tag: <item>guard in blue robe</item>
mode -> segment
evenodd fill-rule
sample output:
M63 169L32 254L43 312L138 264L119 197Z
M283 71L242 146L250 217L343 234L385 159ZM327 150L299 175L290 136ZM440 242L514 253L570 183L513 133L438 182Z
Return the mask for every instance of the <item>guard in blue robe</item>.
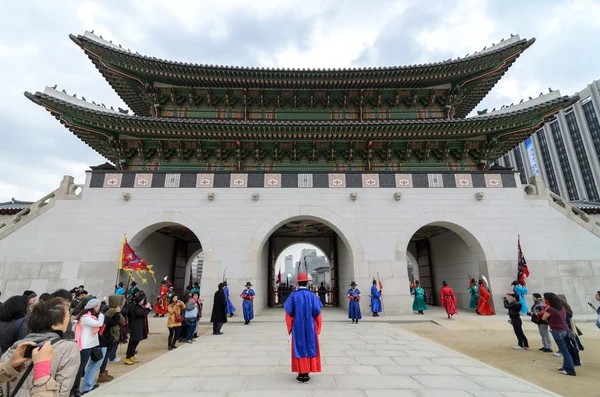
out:
M349 299L348 318L352 319L352 323L358 323L358 320L362 319L359 302L361 297L360 291L356 287L358 286L353 280L350 285L351 288L348 291L347 295Z
M307 289L308 277L307 273L299 273L297 281L299 286L297 290L291 293L284 305L287 329L292 338L291 355L292 371L298 373L297 381L301 383L306 383L310 381L309 373L316 372L321 372L321 367L320 350L318 336L321 331L322 322L321 311L321 303L315 294Z
M223 282L224 286L224 292L226 299L227 305L226 310L226 314L230 316L231 317L233 317L236 310L229 297L230 296L228 286L226 281Z
M253 300L255 296L255 293L253 289L251 289L252 285L249 281L246 284L246 290L244 290L240 296L242 297L243 301L242 307L244 316L245 324L246 325L250 324L250 321L254 319L253 304Z
M521 308L520 312L526 314L528 313L528 309L525 297L528 293L528 292L525 286L518 283L520 282L514 280L512 284L514 293L515 293L519 296L519 300L521 304Z
M374 278L373 280L373 284L371 288L371 310L373 314L373 316L378 317L380 312L382 311L381 295L381 291L377 289L377 282Z

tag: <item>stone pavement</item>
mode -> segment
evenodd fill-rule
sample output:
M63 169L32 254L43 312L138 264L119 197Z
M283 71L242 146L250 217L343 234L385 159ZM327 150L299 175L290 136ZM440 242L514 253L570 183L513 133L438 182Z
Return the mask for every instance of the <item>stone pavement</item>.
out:
M164 396L179 392L188 397L241 397L246 396L327 397L392 397L475 397L531 397L556 395L537 386L479 362L400 328L396 325L382 322L372 323L365 321L355 325L348 322L326 321L331 309L325 312L323 330L320 338L323 372L312 375L310 383L305 385L296 383L294 374L290 373L290 348L281 309L281 321L258 321L248 327L238 323L225 324L222 336L204 335L191 345L185 344L149 363L139 363L139 368L103 386L88 396ZM263 319L273 315L273 311L268 311ZM143 341L138 349L145 349ZM340 313L332 313L335 318Z

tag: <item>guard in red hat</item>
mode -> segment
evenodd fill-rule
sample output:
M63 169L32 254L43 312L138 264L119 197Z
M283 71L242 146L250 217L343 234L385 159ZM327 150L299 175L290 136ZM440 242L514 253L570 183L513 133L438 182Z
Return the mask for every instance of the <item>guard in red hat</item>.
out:
M292 292L288 299L284 302L284 308L286 312L286 321L288 332L291 336L292 364L292 371L298 373L297 380L300 383L308 383L310 380L309 374L312 372L321 372L321 364L319 343L318 336L321 331L322 322L321 311L322 304L317 296L307 288L309 280L307 273L299 273L296 281L298 284L298 289Z

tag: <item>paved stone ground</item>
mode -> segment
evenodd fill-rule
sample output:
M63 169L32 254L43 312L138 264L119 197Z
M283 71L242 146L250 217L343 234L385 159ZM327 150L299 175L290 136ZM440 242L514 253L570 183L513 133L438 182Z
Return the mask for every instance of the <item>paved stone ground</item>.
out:
M329 397L392 397L526 397L557 396L550 392L404 330L396 325L382 322L353 324L327 320L327 311L320 341L324 372L312 375L310 384L303 385L296 383L294 374L290 373L290 347L284 321L259 321L249 326L237 323L225 324L222 336L205 335L191 345L186 344L147 364L139 363L140 367L93 392L89 396L165 396L182 391L186 397L240 397L244 396ZM264 319L274 314L266 313ZM144 349L143 342L138 349ZM333 313L337 319L339 313Z

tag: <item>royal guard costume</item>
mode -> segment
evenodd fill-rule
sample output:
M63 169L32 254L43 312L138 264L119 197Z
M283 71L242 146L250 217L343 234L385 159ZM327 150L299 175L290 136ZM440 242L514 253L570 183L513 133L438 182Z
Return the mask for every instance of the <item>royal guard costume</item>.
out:
M224 289L223 289L226 299L227 305L226 310L226 314L230 316L231 317L233 317L236 310L235 306L234 306L229 297L230 295L227 280L223 281Z
M371 310L373 314L373 316L378 317L380 312L382 311L381 292L382 291L377 289L377 282L374 278L373 280L373 284L371 288Z
M301 383L307 383L310 379L309 374L312 372L321 372L321 363L319 341L318 336L321 331L322 322L321 309L322 305L317 296L304 285L292 292L284 304L286 322L288 332L291 336L291 357L292 371L298 373L297 381ZM301 283L306 283L309 281L307 273L299 273L296 282Z
M479 295L478 302L478 307L477 312L481 315L493 315L494 313L493 309L492 309L490 304L489 299L491 295L485 288L483 280L479 280L479 286L478 291Z
M356 323L362 318L360 308L360 304L361 294L359 289L358 291L357 285L353 280L350 285L351 288L348 290L347 295L350 301L348 311L348 318L352 319L352 323Z
M476 312L478 312L478 302L479 296L477 284L475 280L476 279L471 279L468 291L470 294L470 301L469 308L471 309L475 309Z
M254 319L253 304L253 300L255 296L255 293L253 289L251 289L252 285L249 281L246 284L246 290L244 290L240 296L242 297L243 301L242 307L244 316L245 324L246 325L250 324L250 321Z
M459 314L456 307L456 297L452 288L448 286L446 281L443 281L443 286L440 291L440 300L446 311L449 319L455 314Z
M167 312L167 304L168 306L167 297L168 293L167 282L164 278L161 282L160 290L157 298L155 306L155 317L159 317L157 316L163 317Z

